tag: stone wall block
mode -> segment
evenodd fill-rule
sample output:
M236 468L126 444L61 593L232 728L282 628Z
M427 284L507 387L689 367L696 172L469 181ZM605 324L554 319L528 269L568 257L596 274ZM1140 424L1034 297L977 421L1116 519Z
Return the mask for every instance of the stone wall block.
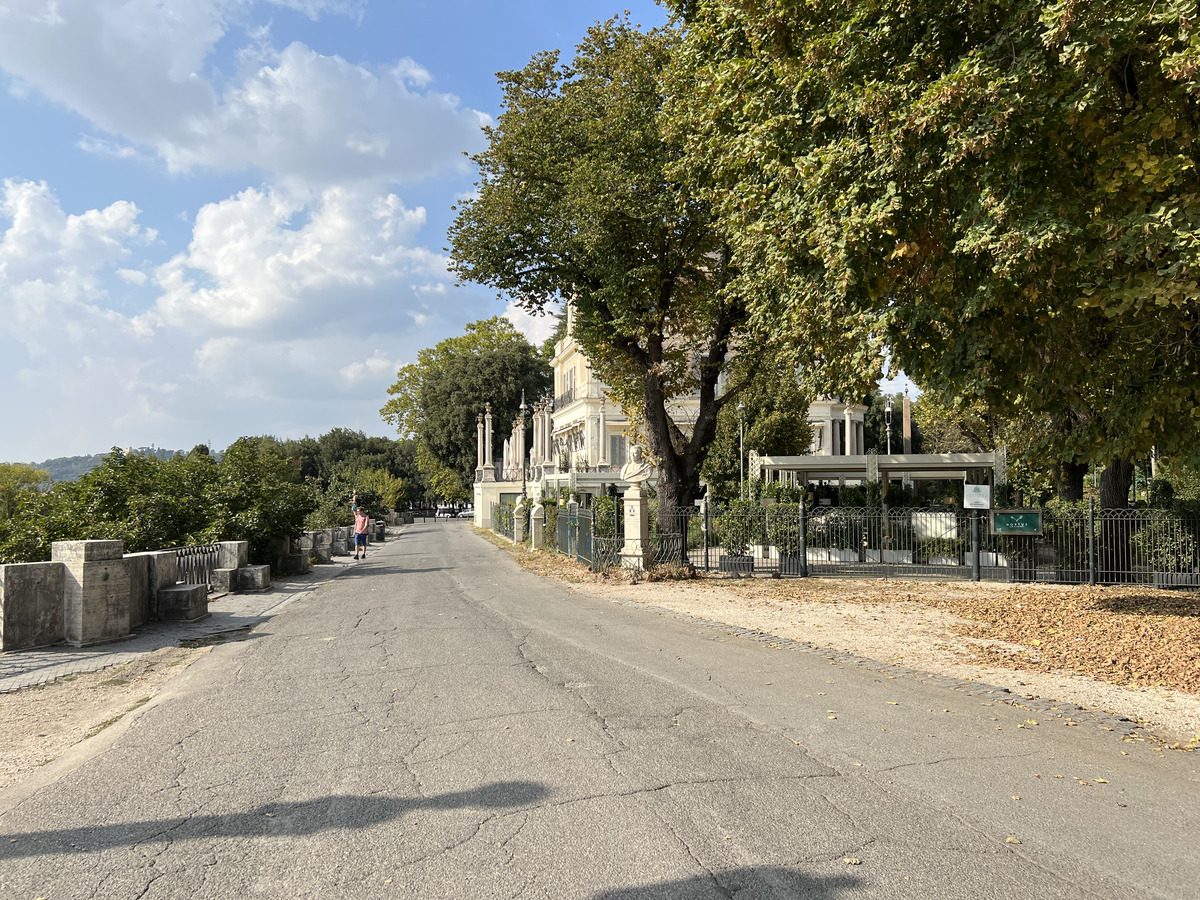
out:
M161 618L165 620L174 620L195 621L209 616L207 599L209 586L201 584L177 584L162 589L159 594L159 610Z
M270 588L271 580L270 567L266 565L250 566L240 568L238 573L239 585L239 590L249 592L266 590Z
M118 554L114 556L114 548L124 548L121 541L81 541L77 542L55 542L51 551L64 565L63 607L64 635L67 642L74 646L87 646L128 637L131 626L131 599L130 562Z
M8 651L46 646L61 642L64 637L63 612L63 599L65 568L59 561L22 564L0 565L0 650Z
M137 628L146 624L154 614L154 604L157 592L151 590L150 577L150 564L147 553L125 555L125 560L128 567L130 587L129 615L130 628Z
M98 540L52 542L52 561L67 563L119 560L124 554L124 546L122 541Z
M241 568L248 564L249 541L228 541L219 543L220 549L218 568Z
M213 570L212 574L213 592L217 594L222 594L235 593L238 589L238 582L237 569L221 568Z

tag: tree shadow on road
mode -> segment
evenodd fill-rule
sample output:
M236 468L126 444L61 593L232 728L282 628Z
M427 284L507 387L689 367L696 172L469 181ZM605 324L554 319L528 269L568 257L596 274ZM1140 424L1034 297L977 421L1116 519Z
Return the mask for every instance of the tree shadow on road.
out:
M511 809L539 803L550 794L543 784L529 781L494 782L469 791L445 793L426 798L342 795L323 797L305 801L268 803L249 811L220 815L202 815L136 822L41 831L0 834L0 860L97 851L163 841L168 842L218 837L292 837L310 835L334 829L361 829L392 821L415 810L489 809Z
M734 897L752 897L756 900L830 900L844 892L861 890L860 879L850 875L819 876L774 866L755 866L715 872L711 875L698 875L687 879L646 884L612 890L594 896L591 900L723 900Z

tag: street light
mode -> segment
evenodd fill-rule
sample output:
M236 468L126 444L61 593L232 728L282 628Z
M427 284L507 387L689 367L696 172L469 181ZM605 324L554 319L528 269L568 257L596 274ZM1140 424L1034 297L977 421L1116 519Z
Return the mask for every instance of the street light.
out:
M885 417L887 440L887 454L891 455L891 446L890 442L893 407L893 400L889 397L886 402Z
M745 408L744 403L740 402L736 408L739 415L739 499L744 501L744 414Z

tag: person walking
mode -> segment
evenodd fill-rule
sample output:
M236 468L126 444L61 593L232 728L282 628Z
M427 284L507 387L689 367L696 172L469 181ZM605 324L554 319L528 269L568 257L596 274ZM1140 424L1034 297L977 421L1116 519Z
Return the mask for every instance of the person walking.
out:
M359 560L361 550L361 558L365 559L367 542L367 535L369 524L369 518L365 508L360 505L355 510L354 532L355 550L354 560Z

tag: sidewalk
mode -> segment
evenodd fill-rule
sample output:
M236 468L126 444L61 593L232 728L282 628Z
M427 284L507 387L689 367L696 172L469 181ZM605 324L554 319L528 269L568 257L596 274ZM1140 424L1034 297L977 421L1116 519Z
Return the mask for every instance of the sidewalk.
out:
M341 574L348 567L345 562L314 566L310 574L273 580L270 590L258 593L218 595L209 599L209 616L197 622L150 622L127 639L90 648L59 646L34 650L0 652L0 694L51 682L68 675L93 672L129 661L141 655L188 640L196 640L251 627L270 618L291 601Z

